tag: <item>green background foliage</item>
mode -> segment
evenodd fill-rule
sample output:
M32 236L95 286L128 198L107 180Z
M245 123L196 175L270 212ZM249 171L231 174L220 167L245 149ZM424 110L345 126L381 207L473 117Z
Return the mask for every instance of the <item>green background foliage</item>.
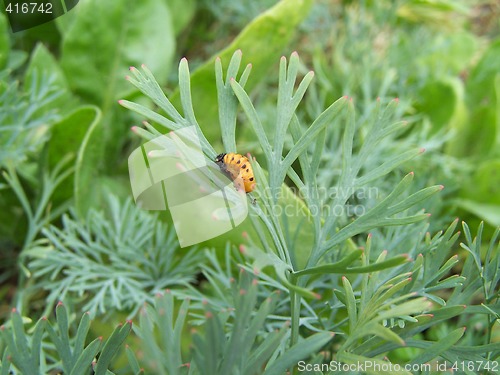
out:
M0 19L0 374L97 373L218 374L297 374L299 360L312 365L310 374L337 374L326 365L332 360L344 363L405 364L467 363L466 373L496 373L500 355L500 256L499 252L500 190L500 7L490 0L278 0L176 0L112 1L82 0L73 10L52 22L12 34L4 11ZM219 237L187 249L180 248L169 212L142 212L132 201L127 166L128 155L146 139L193 124L203 136L203 151L209 164L219 152L251 153L257 188L248 196L250 215L239 227Z

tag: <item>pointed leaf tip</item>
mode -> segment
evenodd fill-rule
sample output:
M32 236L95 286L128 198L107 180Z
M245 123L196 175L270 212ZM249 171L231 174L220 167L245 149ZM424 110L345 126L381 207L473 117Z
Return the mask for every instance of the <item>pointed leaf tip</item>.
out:
M419 152L420 152L421 155L423 153L427 150L425 148L420 148Z
M439 185L440 190L443 190L444 189L444 185Z

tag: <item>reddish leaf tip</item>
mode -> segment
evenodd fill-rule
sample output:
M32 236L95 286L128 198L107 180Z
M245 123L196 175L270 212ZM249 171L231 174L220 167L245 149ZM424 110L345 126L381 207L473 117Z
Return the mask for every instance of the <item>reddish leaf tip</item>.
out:
M423 153L427 150L425 148L420 148L419 152L420 152L421 155Z
M56 306L56 307L63 306L63 302L61 301L59 301Z
M248 237L248 232L244 231L242 232L242 236L244 239L248 239L249 235Z
M291 55L294 56L298 56L298 52L297 51L293 51Z
M444 185L439 185L440 190L442 190L446 187Z
M141 64L141 66L143 69L147 67L146 66L145 64Z
M410 176L414 176L414 172L412 170L409 174Z
M399 98L395 97L397 98L394 98L394 100L396 103L397 105L399 102Z
M244 245L242 243L241 245L240 243L239 248L240 253L244 254L246 253L246 249Z
M181 62L187 62L188 61L186 57L182 57L181 60Z
M321 300L322 297L321 294L317 293L312 293L314 294L314 298L318 300Z

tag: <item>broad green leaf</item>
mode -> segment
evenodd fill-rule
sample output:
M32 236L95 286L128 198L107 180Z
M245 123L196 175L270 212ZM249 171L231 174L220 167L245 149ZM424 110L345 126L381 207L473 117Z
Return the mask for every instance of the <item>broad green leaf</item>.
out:
M458 199L455 201L457 205L463 209L477 216L481 219L487 222L496 227L500 225L500 204L494 204L482 203L477 201L465 199Z
M500 40L498 40L491 44L482 56L480 60L471 71L467 81L467 86L468 102L472 108L473 107L485 102L493 103L495 101L494 96L494 88L495 82L494 78L500 70Z
M102 136L103 132L101 118L101 111L96 107L89 107L89 109L95 113L91 123L88 127L84 138L79 149L76 161L76 165L74 185L74 189L75 205L77 213L83 218L86 212L91 206L95 206L99 204L99 180L97 177L102 154L102 144L103 140Z
M268 71L271 66L270 61L277 61L284 48L291 39L300 23L308 15L312 0L283 0L267 11L261 14L245 27L229 46L217 54L220 58L225 72L234 52L240 48L243 53L242 66L252 63L252 72L251 77L246 86L248 92L265 78ZM216 56L213 56L194 72L191 77L193 101L200 125L209 141L213 143L219 140L220 134L218 123L217 96L214 69L214 63ZM178 88L171 98L173 103L179 108L180 100Z
M434 48L430 51L419 58L418 63L431 69L437 67L436 71L443 71L449 74L449 77L456 77L465 70L470 68L471 59L473 60L479 43L476 35L464 30L457 30L452 33L443 33L435 35L434 42ZM439 75L440 80L445 77Z
M179 36L193 18L195 14L197 4L196 0L162 0L166 3L170 10L172 24L173 30L176 36Z
M77 100L70 94L67 80L57 60L42 43L38 43L31 55L28 67L25 74L25 85L33 79L33 75L36 75L37 79L40 80L42 76L45 79L50 79L59 90L58 94L63 93L48 106L44 106L44 110L51 109L67 113L73 110L77 104Z
M500 175L498 172L500 169L500 159L496 158L491 160L486 160L477 166L472 176L468 180L463 181L460 193L460 198L476 202L480 202L486 204L500 205Z
M49 168L52 170L62 158L69 154L74 156L74 161L87 132L95 120L98 109L94 106L81 106L61 120L53 125L51 137L48 146L48 154ZM69 177L67 182L62 183L52 197L52 201L57 205L62 203L68 199L72 198L74 191L74 185L73 181L69 182Z
M441 80L431 81L421 89L418 95L420 100L416 105L417 110L428 116L432 126L432 133L434 134L441 129L452 124L456 127L462 123L458 120L463 120L465 116L461 115L464 110L464 89L462 81L457 78L447 78ZM453 123L457 121L457 126Z
M410 22L419 24L423 23L433 27L449 28L450 29L456 28L457 24L456 17L459 14L465 15L469 14L468 8L464 5L458 2L451 0L411 0L403 3L397 10L397 15L402 19Z
M61 64L71 88L89 102L100 105L105 111L119 98L130 92L130 87L124 79L130 66L144 64L148 65L155 73L160 82L164 82L169 72L175 47L175 43L169 9L163 1L147 0L135 2L133 8L127 0L117 0L110 2L95 0L87 0L79 3L74 12L72 25L63 36Z

